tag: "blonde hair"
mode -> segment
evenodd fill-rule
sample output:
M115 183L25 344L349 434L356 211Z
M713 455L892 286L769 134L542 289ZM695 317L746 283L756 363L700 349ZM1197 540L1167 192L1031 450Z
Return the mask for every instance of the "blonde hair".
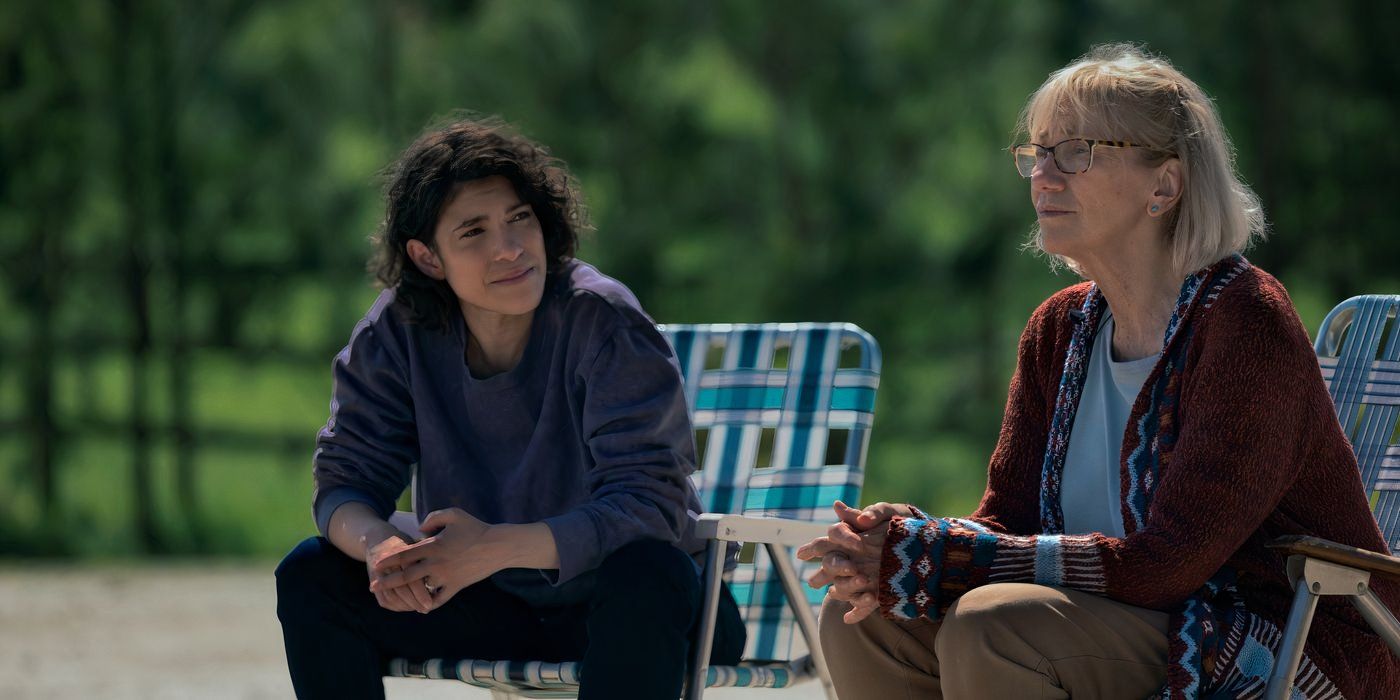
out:
M1094 46L1089 53L1054 73L1033 93L1018 120L1018 132L1031 135L1053 122L1078 135L1087 127L1101 128L1104 132L1093 137L1124 140L1153 147L1135 150L1151 166L1173 157L1180 159L1183 179L1182 196L1163 220L1176 268L1183 276L1245 249L1266 235L1266 223L1258 196L1237 176L1233 150L1211 97L1166 60L1130 43ZM1044 251L1042 230L1037 225L1027 246ZM1055 254L1054 259L1082 275L1082 270L1071 260Z

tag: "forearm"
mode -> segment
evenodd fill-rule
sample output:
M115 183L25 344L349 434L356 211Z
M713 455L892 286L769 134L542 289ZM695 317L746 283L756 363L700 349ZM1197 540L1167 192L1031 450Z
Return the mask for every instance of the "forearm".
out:
M879 573L879 604L885 616L897 619L940 619L949 606L966 591L991 583L1021 582L1070 588L1100 595L1105 594L1103 535L1010 536L968 526L978 524L964 519L936 518L931 520L896 518L891 522L884 544Z
M392 536L399 535L399 531L379 516L371 507L364 503L352 501L339 506L332 514L327 529L327 536L331 543L348 556L361 561L366 561L366 553L369 548Z
M558 569L560 565L558 548L551 530L544 522L527 524L503 524L492 526L482 538L480 545L497 554L502 568Z
M1140 607L1164 610L1198 590L1230 554L1230 532L1204 524L1168 530L1153 527L1119 539L1098 533L1063 535L1012 535L971 528L968 520L940 518L930 520L898 519L891 523L881 562L880 606L887 616L899 619L938 618L963 592L991 583L1022 582L1076 589ZM1185 531L1195 537L1173 534Z

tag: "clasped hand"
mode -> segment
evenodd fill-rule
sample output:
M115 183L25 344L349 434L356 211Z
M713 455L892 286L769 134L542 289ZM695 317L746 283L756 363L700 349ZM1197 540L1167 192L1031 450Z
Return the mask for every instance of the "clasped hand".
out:
M458 508L450 508L430 513L418 528L427 536L410 544L397 537L390 537L369 550L366 557L370 578L370 588L382 606L390 610L426 613L439 607L461 590L486 578L501 568L498 562L480 550L480 544L492 527Z
M817 538L799 548L795 554L804 561L820 560L822 568L808 579L808 584L815 589L830 585L829 595L851 604L853 608L842 617L847 624L856 624L878 609L879 568L889 520L897 516L909 517L915 514L909 506L879 503L860 509L853 508L837 500L832 507L839 520L829 528L827 536Z

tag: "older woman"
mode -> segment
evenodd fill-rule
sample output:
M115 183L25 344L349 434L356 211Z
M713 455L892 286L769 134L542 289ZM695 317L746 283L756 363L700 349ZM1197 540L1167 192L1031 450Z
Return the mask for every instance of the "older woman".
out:
M1167 62L1129 46L1106 46L1053 74L1029 100L1020 126L1033 142L1013 147L1017 170L1030 181L1038 247L1089 280L1054 294L1034 312L1022 336L1000 436L989 466L987 487L978 510L967 518L936 518L910 506L879 504L859 511L837 503L838 524L799 553L823 564L812 585L833 584L823 611L820 637L842 698L1257 697L1266 683L1291 598L1282 560L1264 545L1279 535L1310 534L1380 552L1387 551L1361 489L1355 459L1336 419L1305 332L1281 283L1239 255L1264 229L1258 200L1234 173L1228 141L1209 97ZM1324 599L1313 625L1293 697L1400 698L1400 666L1345 601ZM1375 580L1375 590L1393 609L1400 600L1396 586Z

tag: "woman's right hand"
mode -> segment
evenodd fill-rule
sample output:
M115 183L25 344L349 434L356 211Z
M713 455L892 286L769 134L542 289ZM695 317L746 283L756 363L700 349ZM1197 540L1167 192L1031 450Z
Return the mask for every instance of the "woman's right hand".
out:
M366 562L368 573L367 585L376 578L375 567L382 559L408 547L416 539L381 517L367 504L355 500L340 505L333 513L328 524L326 536L333 545L352 558ZM380 591L372 591L381 607L396 612L426 612L431 609L432 599L426 587L420 584L416 587L400 586Z
M826 536L817 538L797 549L796 556L805 561L820 561L820 567L808 580L808 585L814 588L830 587L828 595L851 604L852 608L843 618L846 623L853 625L878 610L879 571L887 529L877 526L860 531L852 524L866 514L866 520L886 514L893 518L897 513L891 510L869 513L849 507L838 501L835 506L841 521L831 525Z
M852 610L846 613L843 620L849 624L856 623L878 610L878 580L884 540L889 521L895 517L917 517L921 515L911 505L880 502L859 510L838 500L832 506L839 520L829 528L827 536L818 538L798 549L796 553L800 560L821 560L821 567L807 582L816 589L831 585L829 594L852 605Z

